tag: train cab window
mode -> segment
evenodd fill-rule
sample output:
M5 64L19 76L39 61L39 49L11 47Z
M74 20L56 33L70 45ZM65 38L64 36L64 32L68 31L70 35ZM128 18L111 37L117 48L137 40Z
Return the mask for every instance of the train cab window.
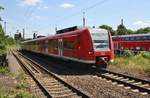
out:
M96 29L97 30L92 29L91 31L90 29L92 40L93 40L93 44L94 50L99 51L109 51L110 50L109 47L109 35L107 31L103 31Z

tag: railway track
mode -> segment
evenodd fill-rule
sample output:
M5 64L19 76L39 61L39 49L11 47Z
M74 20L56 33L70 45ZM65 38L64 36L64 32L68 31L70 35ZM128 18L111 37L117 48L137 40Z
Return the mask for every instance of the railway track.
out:
M125 89L130 89L135 92L140 93L143 95L150 94L150 81L145 80L133 77L119 73L114 72L104 69L102 69L98 70L102 73L96 72L96 74L98 77L102 77L103 78L108 80L106 81L112 81L114 85L115 84L119 84L117 85L122 87L123 85ZM35 57L39 60L42 60L42 57L41 59L37 57ZM92 74L95 75L95 73ZM42 61L45 62L47 61Z
M33 79L39 87L41 90L42 94L46 95L45 96L45 98L89 98L89 96L85 94L79 90L78 90L64 81L56 75L46 69L29 58L21 54L22 53L13 52L13 54L16 58L18 61Z
M135 92L139 92L144 95L149 94L150 94L150 81L145 80L133 77L119 73L114 72L104 69L100 69L101 72L103 72L103 73L99 73L99 72L95 74L99 77L101 77L108 80L108 81L112 81L113 83L114 84L118 84L116 83L120 84L117 86L124 86L125 89L130 89Z

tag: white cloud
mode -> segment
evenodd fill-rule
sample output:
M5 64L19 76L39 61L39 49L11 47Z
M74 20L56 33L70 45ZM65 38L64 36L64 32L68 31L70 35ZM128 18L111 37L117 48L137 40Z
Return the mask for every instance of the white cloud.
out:
M46 9L50 8L47 6L42 7L45 9Z
M23 6L28 5L29 6L33 6L37 5L37 4L42 2L42 0L21 0L20 5Z
M48 9L50 7L46 6L40 6L36 9L40 10L44 9Z
M144 27L149 26L150 26L150 21L137 21L133 23L133 25L138 26Z
M41 19L41 17L39 16L35 16L35 19Z
M71 8L75 7L75 5L68 3L64 3L60 5L60 7L67 8Z
M32 15L31 18L31 20L41 20L43 18L40 16L36 15Z
M143 21L139 20L139 21L132 22L134 23L132 25L133 29L137 30L137 29L146 27L150 27L150 21Z

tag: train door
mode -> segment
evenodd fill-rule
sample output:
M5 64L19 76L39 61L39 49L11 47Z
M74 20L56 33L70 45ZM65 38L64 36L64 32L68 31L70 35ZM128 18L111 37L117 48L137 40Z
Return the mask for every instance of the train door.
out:
M59 56L63 56L63 40L62 39L58 39L58 54Z

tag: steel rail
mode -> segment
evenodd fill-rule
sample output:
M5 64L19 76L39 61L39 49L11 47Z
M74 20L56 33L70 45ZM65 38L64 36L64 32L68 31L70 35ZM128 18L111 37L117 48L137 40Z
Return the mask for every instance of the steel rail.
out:
M66 82L57 76L53 73L48 70L34 61L26 56L21 54L20 52L19 55L20 55L31 62L32 63L39 67L39 68L43 70L57 80L63 84L77 94L77 95L82 97L83 98L91 98L89 96L77 89Z
M39 86L42 90L46 97L47 96L48 98L52 98L52 97L48 91L36 78L33 74L31 70L28 68L24 62L20 60L20 59L16 54L12 52L15 57L21 66L23 66L24 69L25 67L25 69L28 73Z
M117 83L125 85L123 86L128 86L132 88L133 89L137 89L141 92L147 92L149 95L150 93L150 81L145 80L133 77L119 73L113 72L105 69L101 69L99 70L100 72L96 73L97 76L108 79L108 80L112 80L113 82L117 82ZM149 88L147 88L140 85L145 85L143 84L148 84L148 86ZM135 84L139 82L142 82L140 83L142 84L138 85ZM126 81L125 81L122 79L130 79ZM132 82L127 82L131 80L135 80ZM116 76L118 77L118 79L114 77L113 76ZM119 79L120 76L122 78L120 79ZM103 73L99 73L101 72L105 72ZM112 76L110 75L114 75Z

